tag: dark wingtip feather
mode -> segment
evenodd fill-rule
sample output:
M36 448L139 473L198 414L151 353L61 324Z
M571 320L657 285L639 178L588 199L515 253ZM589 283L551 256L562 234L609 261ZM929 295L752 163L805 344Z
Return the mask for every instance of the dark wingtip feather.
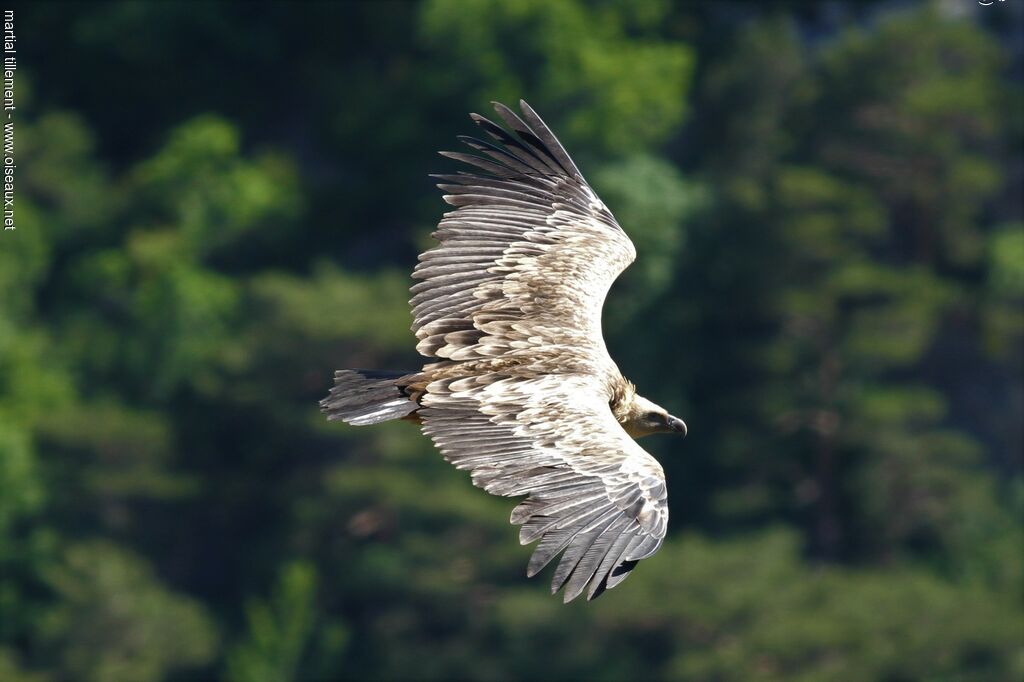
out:
M548 151L569 176L582 179L582 175L563 146L548 126L525 100L520 99L520 108L524 115L527 124L533 132L544 144Z

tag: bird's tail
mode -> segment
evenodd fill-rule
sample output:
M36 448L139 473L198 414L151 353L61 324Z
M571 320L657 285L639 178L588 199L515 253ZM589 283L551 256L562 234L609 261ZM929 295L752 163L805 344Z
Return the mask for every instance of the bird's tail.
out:
M420 406L405 394L398 384L398 380L413 373L370 370L338 370L335 374L335 384L327 397L320 401L321 411L327 415L328 420L342 420L351 425L368 425L404 417L415 411Z

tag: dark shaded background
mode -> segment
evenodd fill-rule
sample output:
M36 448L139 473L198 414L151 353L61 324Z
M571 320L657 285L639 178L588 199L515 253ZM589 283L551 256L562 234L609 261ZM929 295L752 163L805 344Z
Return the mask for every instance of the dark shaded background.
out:
M431 0L419 3L17 3L16 232L0 234L0 679L42 681L392 679L1010 680L1024 677L1024 565L1022 458L1024 287L1022 208L1022 4L1017 2L734 3ZM671 535L662 551L601 600L565 606L547 594L547 577L524 578L527 556L507 518L513 503L478 491L406 423L361 430L326 423L316 409L335 367L416 367L407 301L408 274L444 207L427 174L453 168L435 153L474 129L465 114L524 97L548 120L638 247L639 259L610 293L604 322L612 354L642 392L688 420L689 438L644 440L670 477Z

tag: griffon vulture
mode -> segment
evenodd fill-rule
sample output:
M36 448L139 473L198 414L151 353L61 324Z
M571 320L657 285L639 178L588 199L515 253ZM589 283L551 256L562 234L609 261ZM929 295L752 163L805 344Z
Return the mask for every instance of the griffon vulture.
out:
M433 236L441 243L419 256L411 302L418 352L432 360L417 372L338 370L332 391L320 404L329 419L362 426L393 419L416 420L449 462L470 472L474 484L497 496L526 496L512 512L511 523L521 524L520 543L539 541L526 570L531 577L562 553L551 584L553 593L564 587L565 602L587 590L589 600L624 580L638 561L656 553L665 538L668 514L663 468L633 439L656 432L686 433L686 423L639 395L609 356L602 335L600 312L611 284L636 257L634 246L548 127L527 103L520 102L522 117L498 102L494 106L506 129L476 114L471 117L494 142L465 137L459 138L479 154L441 153L474 168L457 174L435 176L453 210L445 214Z

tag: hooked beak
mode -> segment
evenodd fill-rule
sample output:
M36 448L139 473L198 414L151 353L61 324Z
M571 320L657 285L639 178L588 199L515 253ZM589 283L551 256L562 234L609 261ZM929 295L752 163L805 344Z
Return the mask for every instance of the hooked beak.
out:
M674 416L669 416L667 422L670 429L675 432L680 433L684 438L687 433L687 427L684 421Z

